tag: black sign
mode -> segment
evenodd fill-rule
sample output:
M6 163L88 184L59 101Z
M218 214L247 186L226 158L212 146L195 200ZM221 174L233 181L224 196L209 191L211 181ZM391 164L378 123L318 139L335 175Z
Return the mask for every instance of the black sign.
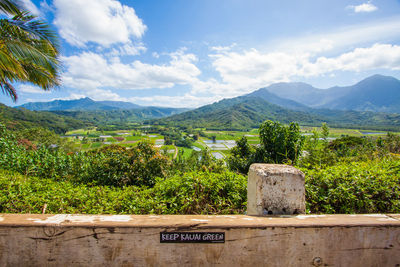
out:
M160 243L225 243L225 233L223 232L160 232Z

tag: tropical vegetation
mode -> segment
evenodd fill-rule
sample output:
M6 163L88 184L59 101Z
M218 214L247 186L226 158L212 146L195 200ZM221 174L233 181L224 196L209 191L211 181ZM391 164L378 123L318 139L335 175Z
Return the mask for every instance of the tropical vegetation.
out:
M392 134L378 138L349 137L343 136L332 141L328 140L329 128L324 124L321 130L307 137L302 137L296 124L284 125L267 120L260 127L260 147L249 144L246 137L240 138L236 147L232 149L227 165L221 160L215 159L206 148L199 151L194 151L188 156L178 153L177 158L172 158L148 142L140 141L130 149L116 145L111 145L88 151L74 151L65 139L61 142L47 130L33 129L21 132L17 135L2 126L0 136L0 212L29 212L40 213L45 208L47 213L109 213L132 214L154 213L159 214L213 214L244 213L246 209L247 193L246 193L247 181L246 172L251 162L268 162L293 164L306 174L306 192L307 212L316 213L353 213L400 212L400 165L399 160L400 136ZM57 146L50 144L59 142Z

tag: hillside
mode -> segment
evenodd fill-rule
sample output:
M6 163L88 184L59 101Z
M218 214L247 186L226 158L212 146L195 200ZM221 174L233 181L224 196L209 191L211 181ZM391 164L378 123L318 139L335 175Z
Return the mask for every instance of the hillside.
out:
M51 113L52 112L43 112L31 111L26 109L20 108L18 109L10 107L0 103L0 122L10 129L15 130L34 127L38 127L38 126L52 130L58 134L62 134L69 130L83 128L89 125L91 125L87 123L85 123L76 119Z
M141 106L129 102L115 101L95 101L87 97L75 100L56 100L48 102L30 102L16 107L19 108L23 108L31 110L40 111L57 111L61 110L66 111L89 110L111 110L130 109L134 109L141 108Z
M267 119L275 120L287 123L293 121L299 121L310 125L323 122L323 120L316 115L310 114L300 111L290 110L268 102L258 97L247 96L237 97L238 98L227 99L189 111L176 115L158 120L157 122L163 124L192 126L193 127L202 127L220 129L243 129L247 128L258 127L261 122Z
M343 111L324 109L307 109L307 111L297 111L278 106L258 97L244 96L227 99L186 112L151 122L160 124L173 125L179 125L197 127L204 127L210 129L247 129L259 126L261 122L267 119L280 122L287 123L294 121L305 126L320 126L322 122L327 122L329 125L337 127L350 127L374 129L389 130L400 130L400 115L396 114L391 114L371 112Z
M69 117L89 123L97 126L101 125L105 125L114 124L121 125L129 123L134 123L141 122L147 119L161 118L169 116L183 112L189 109L177 108L148 107L138 109L122 110L108 110L86 111L52 111L52 113Z
M282 107L295 110L302 110L304 111L310 109L305 105L300 103L286 98L282 98L272 93L266 88L261 88L249 94L245 95L245 96L250 97L260 98L272 104L275 104Z

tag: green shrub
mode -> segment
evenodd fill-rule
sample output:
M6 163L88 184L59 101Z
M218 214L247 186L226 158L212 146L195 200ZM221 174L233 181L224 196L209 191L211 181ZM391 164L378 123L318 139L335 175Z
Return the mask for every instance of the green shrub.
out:
M150 190L150 195L155 207L155 212L163 214L217 214L244 213L247 199L247 178L241 175L235 174L231 172L227 172L218 174L209 172L191 172L174 176L159 182Z
M15 136L9 133L4 127L0 127L0 168L10 170L16 171L22 174L35 176L43 178L51 178L57 180L69 180L74 182L95 184L96 185L104 185L121 186L126 185L153 186L156 177L160 177L165 178L170 169L171 162L149 143L139 141L138 145L131 149L113 145L87 152L73 153L66 153L62 150L58 149L52 149L45 146L41 146L28 149L26 147L26 142L20 145L16 140Z
M119 187L99 186L89 186L82 184L74 184L69 181L57 181L34 177L28 177L8 171L0 170L0 213L41 213L45 203L47 206L46 213L69 213L94 214L218 214L243 213L246 205L246 178L233 173L216 174L210 173L190 173L174 176L165 180L159 179L154 187L149 189L132 186Z
M400 213L400 160L388 157L380 160L373 160L362 162L343 163L321 169L302 169L306 176L306 196L307 210L312 213L379 213L383 212L396 213Z

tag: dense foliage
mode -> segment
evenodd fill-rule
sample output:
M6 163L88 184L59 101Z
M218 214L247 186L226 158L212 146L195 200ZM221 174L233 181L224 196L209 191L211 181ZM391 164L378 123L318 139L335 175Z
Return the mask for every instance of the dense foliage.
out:
M151 145L145 142L139 144L134 148L129 150L120 146L109 146L101 149L88 152L66 153L62 149L58 148L47 147L44 145L38 147L27 146L23 143L19 142L15 136L9 133L4 127L0 127L0 167L6 169L16 171L23 174L58 180L68 180L74 182L117 186L128 185L149 186L153 185L156 177L165 177L170 163L166 157L162 155Z
M0 130L0 170L0 212L41 212L46 203L48 213L117 213L140 214L146 213L169 214L211 214L244 213L246 204L246 177L229 171L222 160L215 160L206 148L187 157L180 154L173 160L148 143L142 142L130 149L113 145L86 152L67 152L69 148L65 145L51 146L50 142L57 142L55 135L43 129L26 130L15 135L1 125ZM328 141L329 129L323 124L322 134L315 133L306 140L303 154L296 164L306 175L306 193L307 211L314 213L355 213L400 212L400 162L398 153L400 149L400 136L391 134L383 138L342 137L332 141ZM288 156L296 157L302 141L296 124L285 126L271 122L266 122L261 126L260 133L261 146L257 147L249 144L244 136L238 142L238 146L232 149L232 158L238 160L235 171L244 172L257 155L263 153L270 156L272 162L278 155L285 155L281 161L295 163ZM274 149L280 153L274 154L266 149ZM45 143L47 138L53 141ZM232 162L228 161L230 168ZM286 151L296 152L291 154Z
M175 175L166 179L158 179L153 188L141 188L134 186L115 187L103 186L88 186L84 184L75 184L69 181L56 181L52 179L37 178L32 176L28 177L14 173L0 170L0 212L11 213L41 213L46 204L46 213L73 213L94 214L98 213L121 214L146 214L150 213L161 214L228 214L241 213L245 211L247 192L246 177L228 172L219 174L204 172L190 172L183 175Z
M246 137L242 137L237 143L237 146L232 149L231 155L228 159L228 164L231 169L242 173L246 175L252 163L273 163L277 164L288 163L296 163L301 153L304 139L301 135L299 125L296 123L291 123L287 126L284 125L278 122L273 122L268 120L262 123L259 130L260 140L260 146L256 148L253 147L248 144Z
M306 176L306 198L307 210L312 213L400 213L400 161L398 157L386 157L388 158L363 161L359 162L341 163L321 169L302 169Z

